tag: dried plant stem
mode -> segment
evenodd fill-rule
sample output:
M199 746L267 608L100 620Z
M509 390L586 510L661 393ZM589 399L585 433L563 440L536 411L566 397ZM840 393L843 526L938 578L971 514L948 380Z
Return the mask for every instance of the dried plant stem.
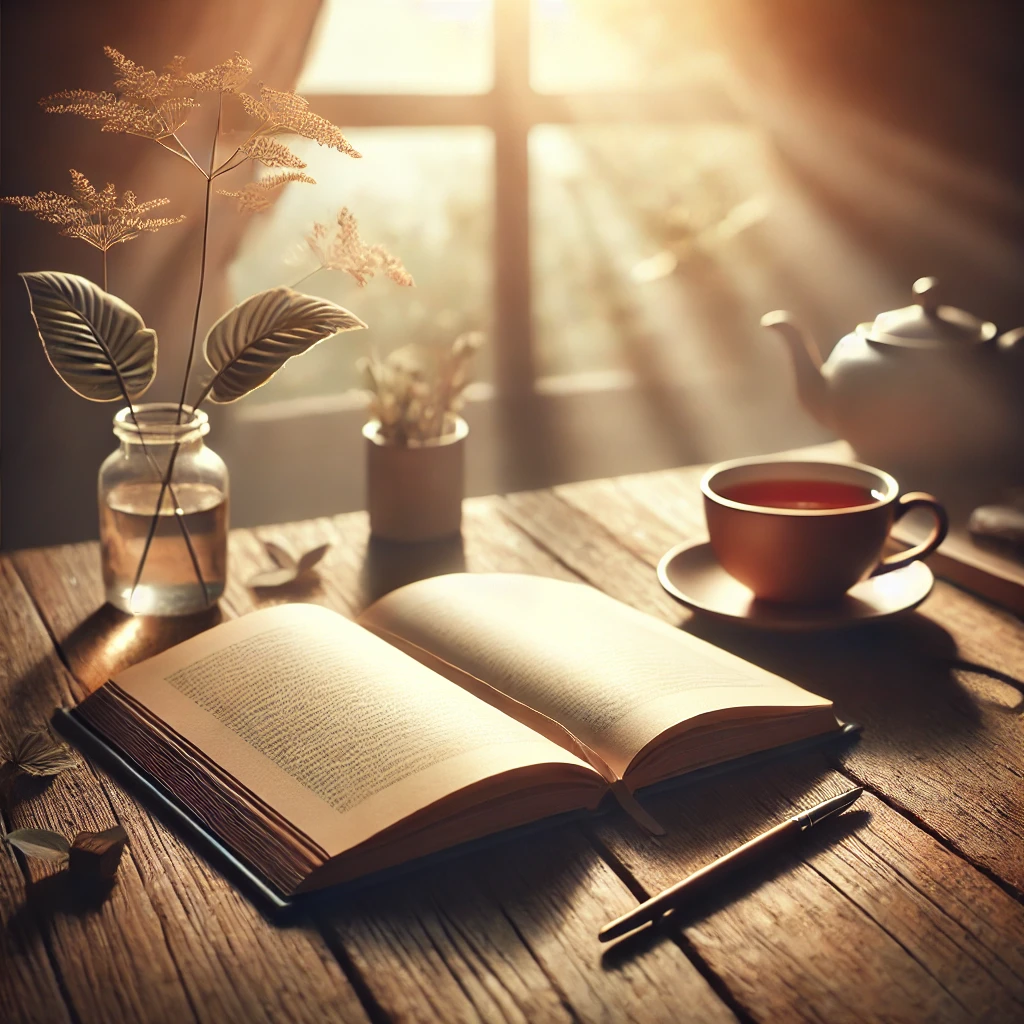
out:
M181 155L202 173L202 169L191 153L175 132L171 137L181 150ZM220 112L218 114L218 133L219 135ZM172 152L178 152L174 150L169 150Z
M295 289L302 284L317 274L324 269L322 266L318 266L304 275L288 286Z
M169 152L185 160L202 173L206 173L202 169L191 153L178 136L176 132L172 132L170 137L180 149L175 149L168 144L163 138L156 138L155 141ZM150 96L149 101L155 113L159 114L159 109L154 99ZM218 133L219 135L220 110L218 113Z
M203 388L197 397L194 408L198 408L201 404L208 396L213 389L221 375L218 371Z
M145 536L145 542L142 546L142 553L139 557L134 579L131 586L131 592L128 596L128 608L132 607L138 585L142 577L142 571L145 567L145 561L150 552L160 519L160 511L164 504L164 496L171 484L171 477L174 473L174 464L177 460L181 445L179 441L171 451L171 457L167 461L167 471L160 483L160 493L157 497L157 505ZM186 543L203 588L203 599L206 604L210 605L210 593L208 589L191 543L188 539L188 529L185 530ZM184 527L184 523L175 511L175 518ZM175 510L180 507L175 501Z
M129 600L130 608L140 580L148 553L159 519L159 511L162 506L165 490L169 493L176 512L181 507L170 481L173 464L180 445L175 445L169 464L168 473L162 481L154 515L151 520L146 542L136 572ZM209 591L205 580L185 520L176 513L174 518L178 525L189 554L195 574L203 592L205 604L209 605ZM129 414L139 433L140 441L144 453L155 473L159 474L158 464L149 451L144 439L142 430L132 403L128 400Z
M239 146L235 150L216 170L212 172L211 176L215 178L236 168L249 159L248 154L243 153L244 147L248 146L259 133L262 128L258 128L250 133L249 137ZM243 158L236 163L232 163L241 154Z
M143 453L155 474L159 474L159 467L147 445L133 404L119 368L97 332L96 337L113 369L133 423L138 431ZM208 604L208 589L200 568L187 525L182 518L174 516L178 523L198 580ZM107 248L101 249L103 285L104 290L108 290L108 271ZM171 499L176 508L180 507L175 494L168 481ZM137 579L132 593L137 585Z
M223 102L221 95L218 107L217 121L211 150L209 171L204 173L206 180L206 186L199 283L193 322L190 346L180 394L177 421L180 425L189 380L193 363L198 333L198 327L204 288L210 215L210 209L216 152L222 118Z
M191 340L178 404L177 422L180 424L194 358L205 279L210 206L212 191L212 178L207 178L206 189L200 272L196 303L193 320Z
M129 600L130 606L142 574L147 553L158 522L158 517L166 488L170 488L170 477L177 451L180 445L176 445L171 457L169 470L166 479L162 481L160 493L145 545L136 574ZM144 439L135 409L118 366L111 357L104 343L100 341L117 378L120 390L129 410L129 414L138 431L143 451L154 470L158 471L158 464L149 451ZM209 591L201 570L187 526L183 519L175 515L199 583L204 593L204 601L209 605ZM171 497L176 509L180 507L172 489Z
M240 146L222 165L212 172L211 177L216 178L240 166L250 159L248 155L241 153L241 148ZM236 159L241 154L241 159Z
M179 157L189 163L202 173L206 174L199 165L187 151L184 152L169 145L162 139L157 139L158 144L172 154Z
M201 171L206 179L206 185L200 273L190 346L179 399L176 422L180 425L182 419L187 389L194 358L205 281L211 201L217 143L220 133L223 108L223 94L219 97L217 121L211 148L209 171L203 171L189 153L187 158ZM136 571L129 602L131 606L145 566L159 520L159 516L165 495L170 487L175 463L181 446L180 441L174 445L163 478ZM175 519L181 524L191 558L204 594L204 604L209 605L209 592L200 569L183 520L175 513ZM172 499L176 510L180 508L172 492Z

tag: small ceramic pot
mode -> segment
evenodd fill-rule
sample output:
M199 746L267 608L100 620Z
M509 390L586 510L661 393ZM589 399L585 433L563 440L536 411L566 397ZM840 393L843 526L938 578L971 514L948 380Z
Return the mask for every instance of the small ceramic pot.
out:
M436 440L404 446L388 443L379 436L379 421L371 420L362 428L367 444L367 500L372 536L385 540L411 542L434 540L457 535L461 528L461 514L464 483L465 444L469 429L464 419L456 417L451 431Z

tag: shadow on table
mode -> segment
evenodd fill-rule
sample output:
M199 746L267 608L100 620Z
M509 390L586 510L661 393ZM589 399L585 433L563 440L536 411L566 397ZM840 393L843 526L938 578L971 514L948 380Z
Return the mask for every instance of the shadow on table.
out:
M602 966L610 970L645 952L665 938L685 943L684 931L689 926L707 918L755 892L762 886L782 876L865 826L871 819L871 813L863 809L854 809L822 822L807 834L796 837L788 847L770 854L762 861L737 875L724 877L716 887L617 940L605 949L602 956Z
M974 662L964 660L957 658L952 663L952 667L960 671L970 674L977 674L1002 683L1016 690L1021 699L1013 706L998 705L1004 710L1012 714L1020 713L1024 708L1024 680L1018 679L1000 670Z
M116 879L98 880L84 880L73 876L66 868L26 885L24 900L9 918L4 929L7 938L18 952L29 949L34 935L48 932L48 923L57 917L68 916L83 918L100 911L117 885Z
M448 573L465 571L466 565L462 534L432 542L410 543L387 541L370 537L362 570L362 581L365 592L371 602L400 587L419 580Z
M109 604L104 604L80 623L61 644L71 670L88 692L92 692L114 675L137 662L157 654L221 622L223 617L219 605L193 615L166 617L128 615Z
M964 738L982 729L982 709L970 691L956 678L955 670L968 668L959 658L955 640L945 629L923 615L913 613L890 620L843 631L797 634L755 632L695 616L683 626L684 630L729 650L834 702L838 716L865 725L865 735L903 747L902 753L938 751L950 738ZM971 663L969 670L1000 678L998 671Z

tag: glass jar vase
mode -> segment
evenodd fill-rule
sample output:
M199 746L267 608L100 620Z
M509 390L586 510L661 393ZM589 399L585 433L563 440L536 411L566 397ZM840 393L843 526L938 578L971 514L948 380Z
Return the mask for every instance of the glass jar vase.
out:
M185 407L179 424L177 403L149 403L136 406L134 418L126 407L115 415L112 428L120 446L100 465L98 491L102 568L107 600L120 610L137 615L183 616L211 607L223 593L227 572L228 474L224 461L203 442L209 430L208 414ZM163 484L172 461L173 465L169 487Z

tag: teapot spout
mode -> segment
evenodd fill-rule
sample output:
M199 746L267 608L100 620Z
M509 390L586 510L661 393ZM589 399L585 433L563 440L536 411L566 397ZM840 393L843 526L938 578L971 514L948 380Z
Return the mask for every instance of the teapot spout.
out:
M787 344L794 367L798 396L802 405L819 423L831 430L835 427L827 384L821 372L822 360L811 338L796 324L792 314L782 309L765 314L761 319L761 326L775 330Z

